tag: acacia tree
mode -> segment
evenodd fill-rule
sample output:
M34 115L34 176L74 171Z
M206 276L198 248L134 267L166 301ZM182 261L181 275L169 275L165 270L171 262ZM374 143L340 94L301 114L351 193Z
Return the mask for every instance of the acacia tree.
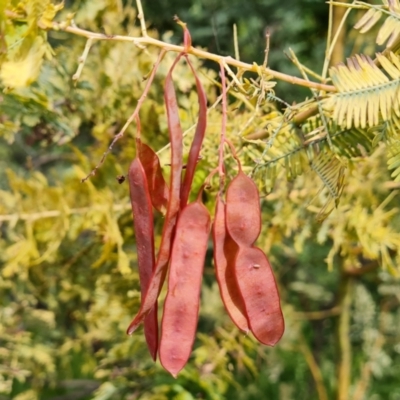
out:
M9 171L1 194L2 256L1 286L3 293L1 339L4 364L1 391L12 398L42 398L42 388L56 384L58 389L71 390L64 379L89 376L92 380L78 385L83 396L95 390L94 398L160 398L199 393L208 398L228 398L237 384L248 387L255 381L264 395L287 398L297 393L309 393L303 378L309 376L314 384L310 394L317 398L362 399L368 393L396 393L396 369L388 368L398 360L396 324L398 300L398 270L400 237L396 203L400 166L398 79L400 75L397 34L400 5L395 1L376 6L356 1L350 5L330 3L330 9L346 6L342 21L334 31L331 17L323 71L319 73L302 64L291 50L288 57L298 67L300 78L268 68L268 35L263 65L246 63L235 57L221 57L186 43L183 47L158 38L156 32L148 32L140 1L137 5L139 27L128 33L124 26L134 26L135 9L112 2L107 6L86 6L75 16L48 1L26 1L16 5L11 0L0 5L2 102L1 131L4 140L30 155L30 173ZM252 339L233 329L228 320L220 324L221 312L216 286L209 278L203 288L204 304L194 356L180 378L180 387L162 385L166 376L143 355L141 336L125 337L123 333L139 303L137 271L129 266L136 260L126 185L118 185L114 177L124 175L135 153L133 121L140 112L142 137L158 152L165 175L169 174L170 155L161 95L164 79L176 53L188 55L205 88L209 105L207 130L192 189L196 193L217 163L222 117L227 117L226 133L247 175L253 178L262 194L262 234L257 243L269 255L278 279L287 329L280 345L270 351L259 347ZM376 34L377 43L388 47L374 56L360 54L329 68L336 41L351 11L359 13L355 27L364 35L385 20ZM198 108L189 69L177 64L175 72L181 121L185 128L183 148L190 149ZM274 88L281 81L310 88L310 97L294 106L275 96ZM221 64L229 94L227 111L221 112L220 80L214 72L201 67L198 59L207 59ZM228 183L236 174L236 161L227 153L224 159ZM215 181L206 193L206 206L212 211L219 187ZM161 237L162 217L155 219L156 236ZM295 352L300 368L284 359ZM52 170L46 166L59 159L64 161ZM206 260L206 279L213 262ZM151 378L162 376L150 390ZM142 374L148 378L142 383L135 382ZM99 26L105 26L106 33L99 33ZM251 389L242 396L252 398ZM87 40L82 53L82 36ZM336 328L337 338L329 336ZM335 317L335 327L328 322Z

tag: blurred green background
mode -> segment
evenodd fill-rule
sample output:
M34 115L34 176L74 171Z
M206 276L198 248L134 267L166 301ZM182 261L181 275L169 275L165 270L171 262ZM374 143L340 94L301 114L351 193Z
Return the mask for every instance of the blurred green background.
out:
M280 344L270 349L236 330L223 309L213 271L211 242L205 269L199 325L193 356L175 381L148 354L141 329L129 338L124 332L140 303L134 236L127 184L118 184L115 176L125 174L134 155L135 126L131 126L96 175L83 184L79 181L94 167L113 138L128 118L145 86L142 77L149 72L159 50L150 47L145 52L129 43L99 41L92 48L77 86L71 82L86 40L65 32L49 31L49 40L56 54L44 63L39 79L28 88L2 92L0 100L0 400L144 399L148 400L233 399L243 400L340 399L400 400L400 295L398 243L399 239L398 192L389 190L385 154L380 150L349 165L348 180L340 204L325 221L319 221L309 203L319 196L320 185L311 172L291 182L280 176L272 194L262 201L263 229L258 244L269 254L281 294L287 330ZM237 24L241 60L263 63L266 28L271 33L270 67L299 77L299 73L283 53L290 46L302 62L319 73L323 65L329 6L320 0L225 1L221 0L161 1L142 2L151 35L180 44L181 32L171 18L176 14L188 24L195 44L218 54L233 56L233 23ZM77 26L98 32L140 35L133 1L101 0L94 1L66 1L58 21L74 11ZM163 81L173 58L171 53L162 64L141 112L142 136L156 151L168 142L163 100ZM197 102L190 73L183 64L178 66L175 75L183 126L188 129L195 121ZM209 114L209 127L195 184L197 188L216 164L221 115L218 107ZM194 60L205 86L210 106L220 93L212 81L217 78L215 65ZM228 134L237 147L241 143L237 133L251 117L251 111L241 107L240 113L230 110ZM279 83L275 93L289 103L311 95L306 90ZM345 51L349 54L356 48L370 49L373 38L368 36L360 43L349 25ZM217 187L206 194L206 204L212 210ZM159 240L163 218L156 218L156 233ZM168 150L161 153L162 164L168 163ZM235 175L235 168L228 169L228 179ZM348 384L348 391L344 398L341 386Z

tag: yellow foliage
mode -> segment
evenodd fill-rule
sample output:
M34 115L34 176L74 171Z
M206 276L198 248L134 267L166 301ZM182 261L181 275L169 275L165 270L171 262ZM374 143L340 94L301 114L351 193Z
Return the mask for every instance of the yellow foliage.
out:
M3 96L15 113L0 121L0 132L27 130L17 134L15 146L22 146L31 157L26 166L21 164L1 182L0 201L0 291L5 305L0 307L0 391L10 395L16 384L25 385L15 397L20 400L41 398L41 388L66 385L65 381L78 377L89 377L95 385L90 397L98 400L131 396L150 400L193 397L187 387L195 387L201 396L221 400L229 390L239 393L244 382L249 381L252 388L273 382L283 394L286 383L279 383L286 372L304 379L311 350L302 358L303 336L314 325L325 332L334 329L331 320L309 322L300 310L304 305L317 314L333 307L341 287L337 276L348 268L361 269L367 261L384 267L377 277L393 285L392 291L379 282L368 303L378 310L382 297L390 305L400 286L386 273L399 274L400 233L396 191L390 191L384 182L389 179L385 162L385 146L371 146L370 131L338 129L325 109L327 121L312 117L295 125L290 112L281 112L267 100L258 113L254 108L256 98L231 91L236 100L230 104L227 135L237 150L245 172L252 175L262 190L262 234L257 242L269 255L283 299L287 330L279 347L271 349L257 346L251 336L240 333L225 315L213 276L210 252L206 264L199 331L193 356L177 382L172 382L147 355L143 335L125 336L125 328L138 308L140 297L135 240L127 184L117 184L115 176L125 174L135 153L133 124L93 178L83 183L79 182L93 167L132 111L146 83L142 78L148 75L158 51L150 47L143 51L124 42L97 42L93 45L76 88L71 87L71 80L84 45L81 38L68 37L51 64L46 62L34 88L22 88L37 78L47 48L45 36L33 35L37 27L48 29L55 14L61 7L46 1L33 0L28 8L23 0L14 11L23 14L23 28L13 27L7 60L0 67L4 85L20 89ZM168 177L170 157L163 97L163 81L174 57L171 51L165 58L141 111L143 139L160 153L161 162ZM128 34L121 22L136 15L129 5L124 12L121 1L84 2L75 20L97 30L102 23L106 32ZM182 122L185 129L184 148L188 152L198 109L192 76L185 63L180 63L174 73ZM217 164L221 127L221 108L217 105L209 110L206 136L193 189L194 194ZM192 60L206 88L209 105L213 104L219 93L207 76L214 79L215 73L203 69L198 60ZM205 194L206 205L212 213L219 184L215 178ZM237 163L226 150L226 178L228 183L238 171ZM330 338L317 336L328 349L323 368L333 370ZM399 166L397 149L390 153L389 165L396 173ZM163 218L155 215L156 244L160 241ZM357 107L349 120L366 125ZM379 329L372 315L368 324L374 334ZM129 35L140 35L140 30L130 24ZM266 135L256 140L248 139L254 131ZM307 109L317 105L313 99L301 106ZM70 146L65 144L79 132L81 136ZM247 79L245 89L253 90L253 82ZM368 359L369 353L361 353L360 360ZM30 46L17 48L25 39ZM344 168L347 180L341 182ZM391 329L396 328L394 314ZM362 337L360 343L371 343Z
M4 86L11 88L18 88L27 86L36 80L39 75L44 56L48 46L41 36L37 36L33 39L27 40L26 48L24 49L13 59L5 61L1 66L0 77Z

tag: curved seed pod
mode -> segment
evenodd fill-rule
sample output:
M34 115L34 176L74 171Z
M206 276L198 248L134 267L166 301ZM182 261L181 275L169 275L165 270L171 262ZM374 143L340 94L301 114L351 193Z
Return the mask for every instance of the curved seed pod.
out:
M152 204L154 208L165 215L169 198L169 189L167 184L164 179L159 159L157 155L152 148L138 140L139 158L143 166L147 178Z
M194 175L198 160L206 129L207 121L207 101L204 89L188 57L186 57L188 65L189 65L195 78L199 105L199 114L195 134L191 146L185 174L181 190L181 203L180 205L181 209L186 206L193 180Z
M226 195L226 221L227 229L233 240L240 246L251 246L259 236L261 228L261 215L258 189L254 182L240 169L239 173L229 184Z
M137 248L139 275L142 299L145 295L155 266L153 221L152 206L146 176L141 161L137 157L131 164L129 170L128 177L130 192L131 203L134 221L134 226ZM155 361L157 356L158 342L157 302L144 320L144 331L147 344L152 357Z
M143 321L154 305L160 292L166 276L170 255L172 239L180 206L180 194L182 167L182 129L180 124L179 113L175 91L172 80L172 73L175 66L183 54L180 54L176 59L171 68L166 78L164 96L166 107L169 133L171 145L171 177L169 193L169 199L166 216L163 228L161 243L154 272L151 278L148 289L140 307L139 311L130 324L127 330L127 334L132 334Z
M181 213L178 222L172 250L168 283L168 291L164 305L160 345L160 361L164 368L175 377L185 365L190 355L195 337L198 318L201 284L203 268L207 247L208 238L210 230L210 216L208 211L202 203L197 201L186 206Z
M266 256L261 249L254 247L240 247L236 256L235 263L235 274L238 286L243 298L251 331L254 335L261 343L272 346L276 344L282 336L284 331L284 321L282 312L280 306L280 300L274 276L270 265Z
M246 315L244 303L235 278L235 257L238 250L238 246L229 235L226 229L225 205L219 197L216 204L216 209L213 227L214 257L214 262L216 274L222 300L229 315L236 326L243 331L248 332L249 328Z

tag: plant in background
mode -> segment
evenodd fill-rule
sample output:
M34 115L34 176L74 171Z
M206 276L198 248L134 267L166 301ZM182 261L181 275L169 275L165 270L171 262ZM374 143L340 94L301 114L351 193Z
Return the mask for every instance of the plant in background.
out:
M264 64L248 64L236 58L220 56L192 46L187 37L184 46L173 45L148 32L141 5L137 3L141 31L126 32L123 25L135 21L135 10L118 2L83 6L75 16L61 11L62 5L28 0L17 4L4 1L0 7L0 75L4 89L1 104L0 132L11 151L27 152L32 171L24 177L11 171L1 183L1 288L4 305L0 310L6 322L0 329L0 356L5 367L0 383L0 393L16 398L51 398L51 388L93 398L172 398L187 397L228 398L242 386L242 398L310 396L305 377L313 380L312 396L362 399L366 393L396 396L398 282L389 276L398 276L400 234L396 203L399 176L398 93L399 64L396 25L400 7L397 1L380 4L331 2L326 55L321 75L301 63L293 50L288 52L302 79L268 68L269 35ZM211 259L206 252L204 229L196 249L205 256L204 308L200 313L199 330L193 358L173 385L161 371L141 357L142 338L122 336L132 310L139 306L138 276L129 263L138 261L143 297L137 322L149 318L146 336L154 358L158 341L154 341L156 303L170 258L169 288L185 277L178 241L183 243L194 212L208 226L208 214L198 200L186 206L191 192L197 193L217 164L221 183L206 190L203 199L208 210L218 204L214 224L215 265L223 301L236 326L249 327L262 342L272 342L259 329L260 298L265 305L262 281L243 274L249 261L256 271L270 271L263 253L268 253L276 271L287 328L280 345L272 350L261 349L224 320L217 299L218 287L208 275ZM367 35L384 15L386 19L377 35L378 45L387 42L387 48L373 57L356 53L343 64L329 66L347 19L353 10L360 14L356 28ZM247 228L245 242L234 228L242 208L236 204L235 184L243 180L246 192L252 188L251 177L267 201L246 206L262 219L260 236ZM164 331L175 335L177 307L168 289L160 350L162 363L175 375L183 365L170 360L172 339L164 336ZM311 89L309 99L290 105L273 92L279 80ZM169 70L174 52L183 55L196 78L197 95L192 92L192 81L183 65L176 65L176 95L173 91ZM135 222L134 242L125 185L117 185L115 176L125 175L134 156L129 176ZM200 280L194 276L193 307L186 332L193 341ZM227 81L219 83L214 73L201 68L196 58L216 61ZM168 119L163 118L159 82L164 79ZM157 260L152 261L151 229L160 248ZM240 280L221 279L221 271L232 271L232 264ZM89 383L77 382L76 390L65 381L77 377L90 377ZM235 259L224 258L218 244L237 254ZM80 45L79 36L88 39L74 71ZM130 130L140 111L141 124L136 135ZM222 196L225 180L227 185L225 223ZM346 9L339 24L334 18L336 10ZM186 362L192 343L178 356ZM152 207L166 214L164 222L159 213L152 220ZM333 331L333 316L338 340L325 336ZM141 221L135 208L148 208ZM186 159L186 170L181 190L181 170ZM195 134L191 127L198 112L199 118ZM202 84L211 106L206 110ZM360 305L361 300L371 305L368 312ZM223 152L226 141L235 151ZM163 175L170 175L170 188L166 186ZM326 262L331 272L316 267ZM149 265L144 266L145 254L150 255ZM142 90L141 75L148 79ZM48 164L61 159L52 170ZM190 294L186 287L178 296ZM278 322L277 339L283 325ZM131 115L132 103L139 103ZM179 116L183 128L176 128Z

